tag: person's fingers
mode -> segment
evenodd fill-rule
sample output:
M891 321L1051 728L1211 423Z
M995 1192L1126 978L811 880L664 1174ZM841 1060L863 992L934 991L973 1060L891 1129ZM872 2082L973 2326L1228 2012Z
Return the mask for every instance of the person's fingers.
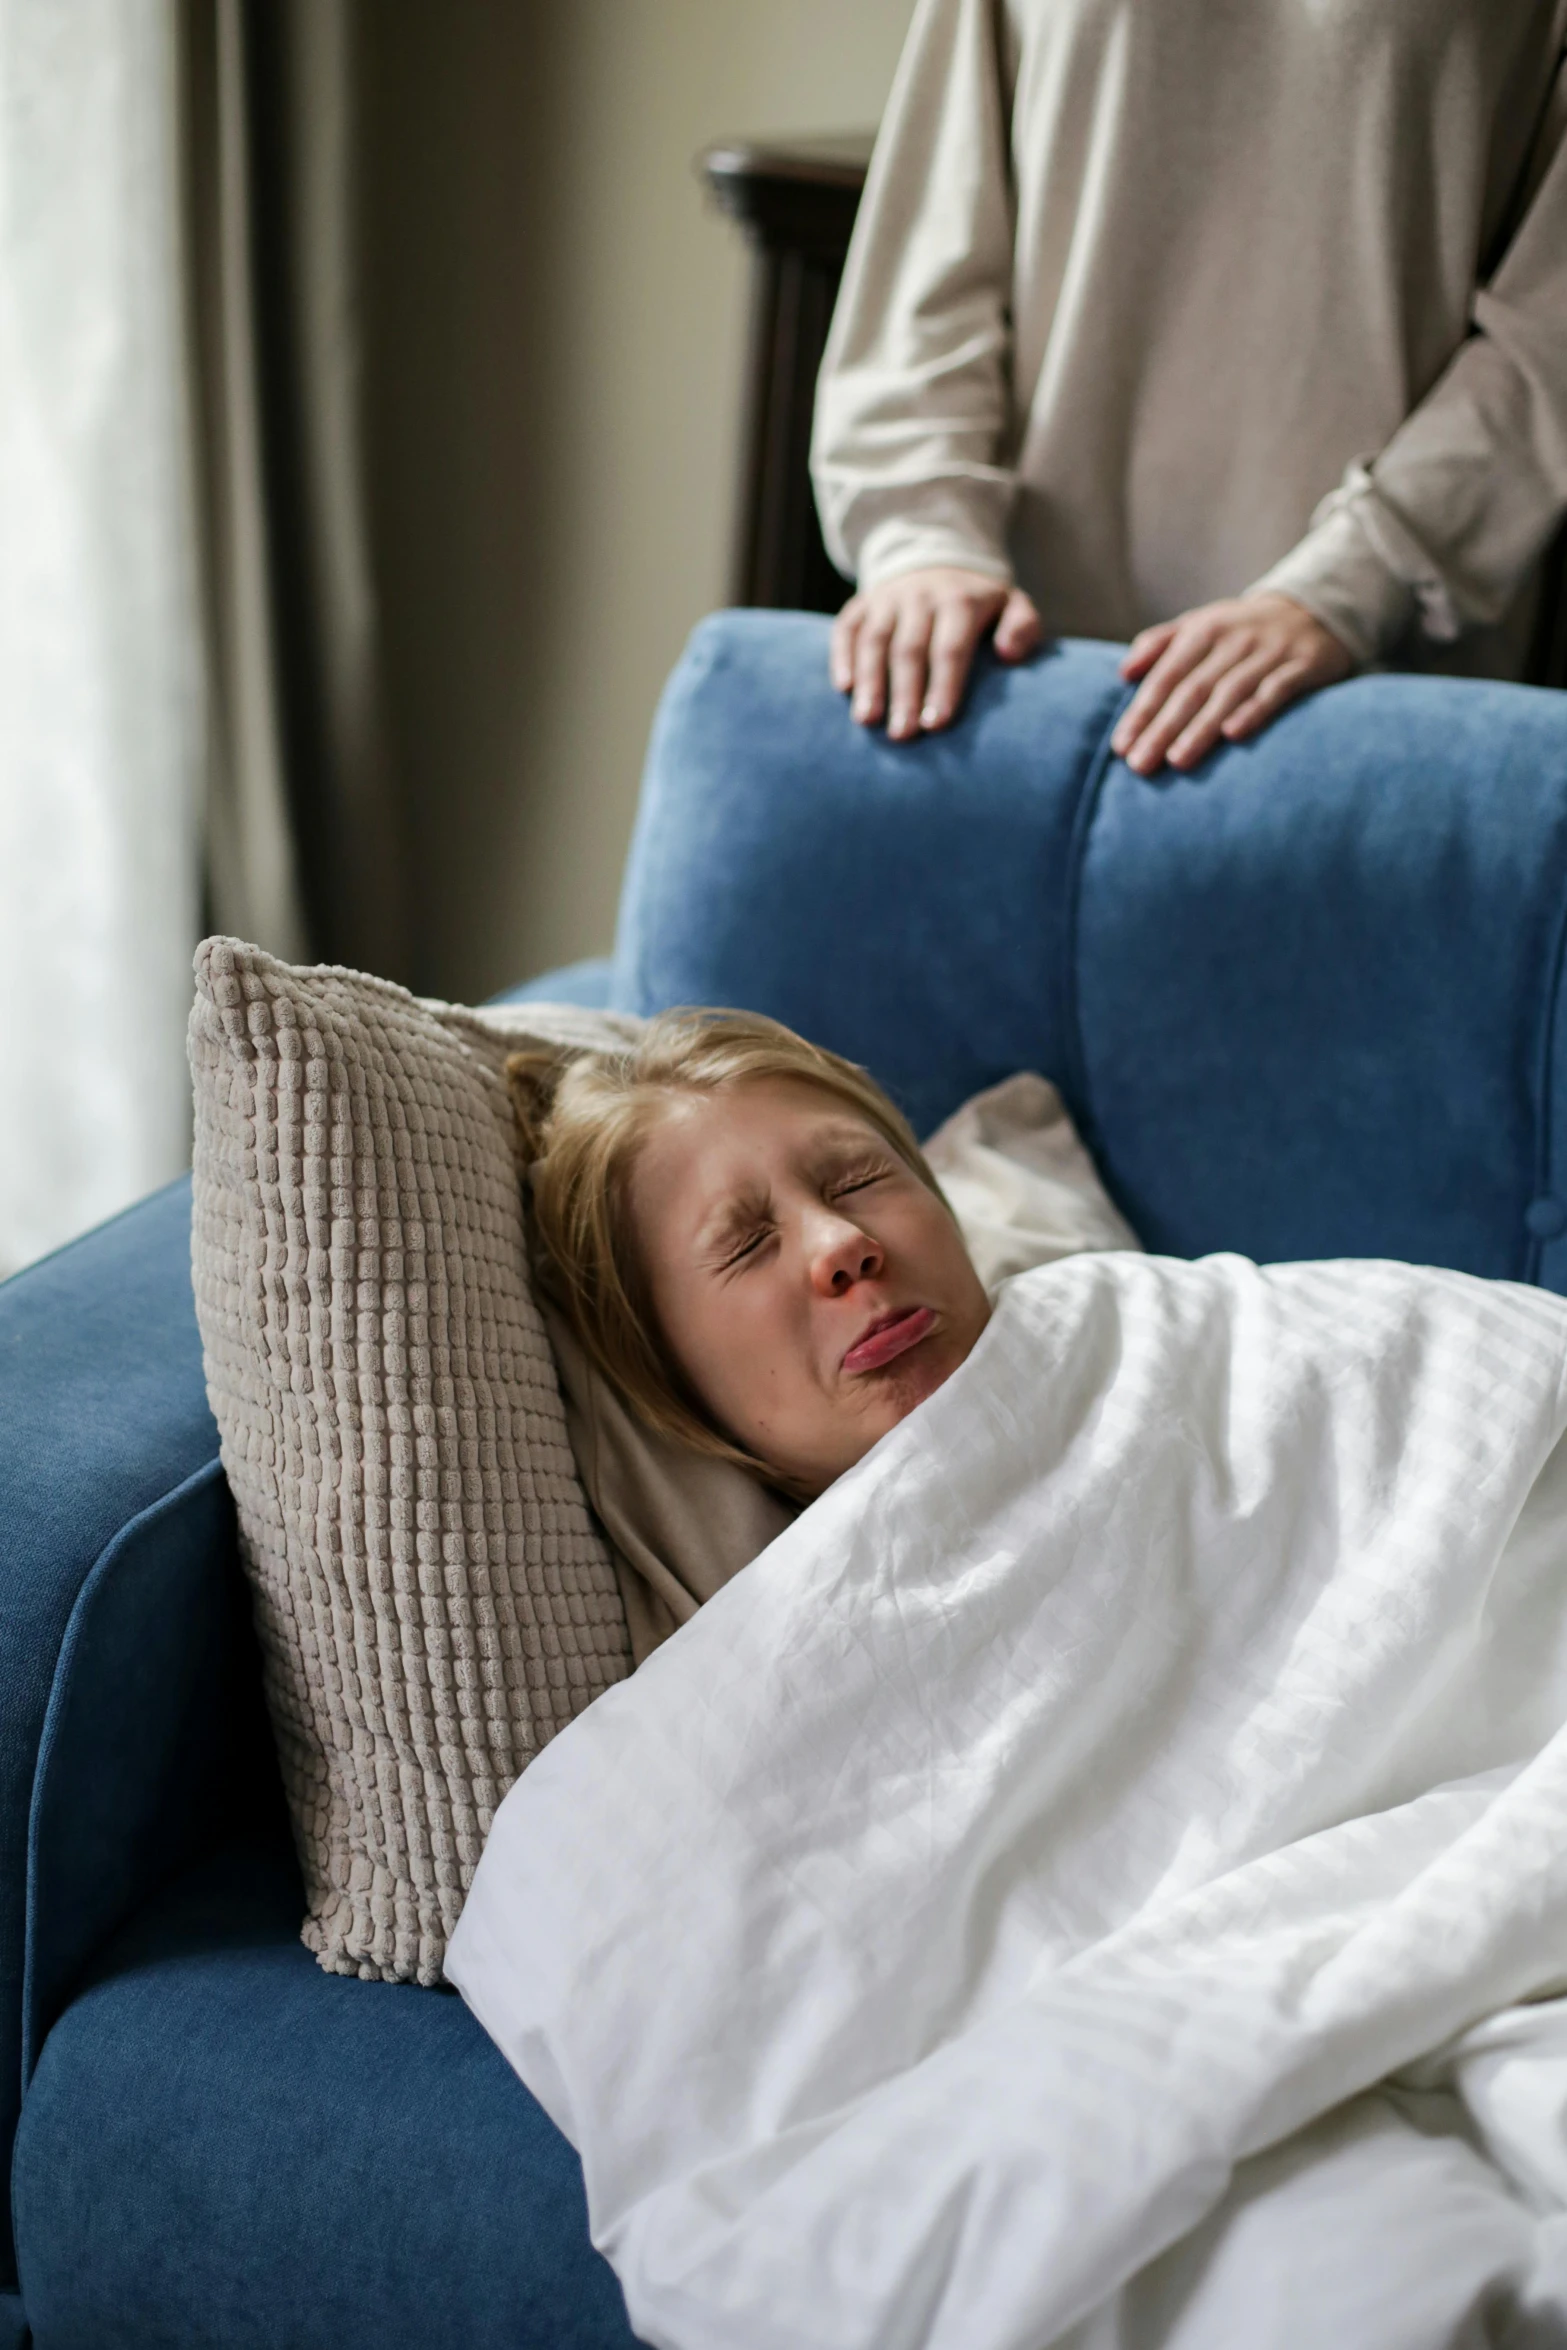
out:
M1023 590L1014 587L1008 595L995 629L994 648L998 658L1008 662L1020 661L1037 647L1043 636L1042 623L1035 603Z
M921 710L926 699L928 658L934 614L924 598L903 603L893 635L889 668L890 695L887 722L888 740L906 741L919 731Z
M919 726L926 731L935 731L950 723L959 708L970 670L974 651L988 616L983 605L968 599L949 599L937 607L929 641L929 680L919 712Z
M1111 737L1112 750L1137 766L1131 755L1149 729L1160 723L1167 713L1172 698L1213 654L1212 632L1200 627L1179 630L1143 681L1127 710L1123 713ZM1199 707L1202 697L1184 704L1183 724ZM1166 731L1164 741L1172 739L1177 726Z
M1210 650L1210 641L1203 632L1177 629L1142 680L1132 700L1118 722L1111 738L1112 748L1125 757L1143 730L1161 712L1170 694Z
M1043 630L1038 611L1026 593L961 568L935 566L851 596L835 618L829 644L829 669L834 686L851 694L851 714L857 722L872 726L885 718L889 739L903 741L951 722L961 703L977 642L994 625L1000 658L1019 661L1041 641Z
M1196 765L1212 751L1221 738L1227 718L1250 698L1276 663L1275 656L1259 652L1232 665L1217 678L1197 715L1176 737L1165 754L1169 764L1180 769Z
M854 658L852 715L857 722L870 726L881 720L886 708L888 650L893 631L895 615L891 608L868 605L857 629Z
M1171 643L1179 625L1177 620L1154 625L1142 631L1134 638L1120 664L1120 676L1129 683L1143 677Z
M1270 670L1250 697L1236 708L1225 721L1222 730L1226 740L1236 742L1247 739L1259 732L1290 703L1328 681L1314 678L1309 662L1293 660Z
M1197 725L1213 691L1231 665L1220 650L1211 654L1173 687L1159 710L1152 716L1125 757L1134 771L1145 776L1155 773L1163 763L1172 745L1188 727Z
M1311 614L1284 597L1258 597L1201 607L1138 635L1122 661L1121 674L1138 688L1112 735L1112 748L1140 774L1152 775L1168 756L1172 764L1187 768L1208 754L1220 738L1242 740L1295 697L1348 674L1353 666L1349 652Z
M848 600L836 616L830 638L829 667L832 685L837 691L847 694L853 689L855 671L855 643L865 609L865 599L857 595Z

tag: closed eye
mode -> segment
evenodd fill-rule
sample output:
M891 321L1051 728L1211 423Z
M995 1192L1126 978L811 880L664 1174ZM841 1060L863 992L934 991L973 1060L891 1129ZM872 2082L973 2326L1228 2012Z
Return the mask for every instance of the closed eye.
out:
M842 1178L831 1187L829 1196L837 1198L859 1191L887 1178L891 1171L886 1165L875 1165L855 1172Z
M744 1239L723 1261L720 1269L726 1271L742 1263L755 1254L770 1234L771 1227L760 1227Z

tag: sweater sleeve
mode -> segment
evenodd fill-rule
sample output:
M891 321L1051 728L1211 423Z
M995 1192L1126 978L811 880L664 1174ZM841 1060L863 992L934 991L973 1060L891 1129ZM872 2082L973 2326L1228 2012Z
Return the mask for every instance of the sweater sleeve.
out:
M1453 641L1467 629L1500 621L1567 507L1567 64L1560 64L1532 159L1532 195L1498 267L1474 297L1470 332L1432 388L1377 456L1357 461L1317 511L1308 534L1253 588L1283 591L1307 607L1363 662L1386 654L1414 620L1433 642Z
M1014 478L1000 456L1007 439L1013 212L996 0L920 0L871 164L819 380L812 449L812 472L828 552L861 586L927 564L958 564L1011 580L1005 536Z

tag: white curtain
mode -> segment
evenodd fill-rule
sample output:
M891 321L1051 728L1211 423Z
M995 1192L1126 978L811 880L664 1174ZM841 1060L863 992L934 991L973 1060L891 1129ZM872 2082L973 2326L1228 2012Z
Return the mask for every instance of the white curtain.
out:
M0 1276L179 1172L189 1156L184 1027L199 914L199 807L203 758L202 678L182 341L174 0L0 0Z

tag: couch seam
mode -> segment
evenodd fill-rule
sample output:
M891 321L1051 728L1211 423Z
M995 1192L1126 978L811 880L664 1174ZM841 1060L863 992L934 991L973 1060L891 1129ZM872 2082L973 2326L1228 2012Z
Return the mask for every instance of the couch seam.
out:
M1535 1074L1535 1181L1531 1199L1550 1195L1554 1156L1554 1096L1552 1080L1564 969L1567 964L1567 893L1557 914L1546 992L1545 1010ZM1528 1226L1522 1278L1537 1285L1546 1244L1542 1237L1528 1232Z
M1060 976L1063 1030L1071 1104L1081 1134L1098 1159L1101 1139L1094 1109L1081 1021L1079 947L1084 870L1090 836L1106 778L1115 756L1111 743L1115 728L1136 691L1128 686L1110 714L1091 760L1074 815L1070 842Z
M169 1508L223 1476L221 1459L217 1454L122 1523L99 1552L80 1585L60 1641L36 1751L28 1820L21 2016L20 2099L26 2096L40 2051L33 2044L37 1878L38 1873L41 1795L57 1737L63 1698L86 1613L99 1586L107 1578L125 1545Z

